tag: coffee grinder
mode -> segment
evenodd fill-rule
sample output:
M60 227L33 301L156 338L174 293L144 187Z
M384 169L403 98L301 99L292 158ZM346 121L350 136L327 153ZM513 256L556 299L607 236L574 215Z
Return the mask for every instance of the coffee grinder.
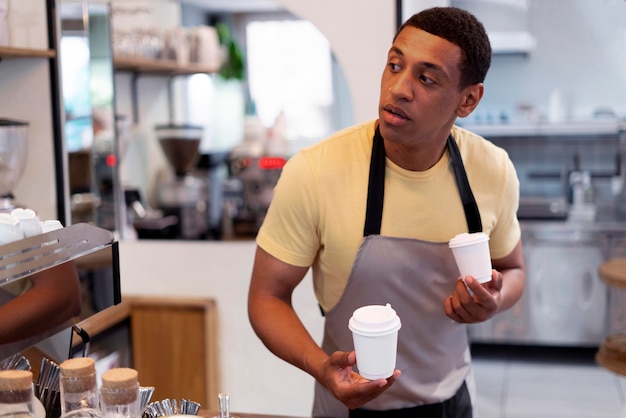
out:
M194 175L194 169L199 156L199 147L202 137L203 130L202 126L168 124L156 127L156 133L162 149L172 169L157 179L156 191L158 208L162 211L164 216L175 215L178 219L178 225L172 229L172 235L166 238L179 239L205 239L208 227L207 184L204 178Z
M27 156L27 145L28 123L26 122L8 119L0 119L0 212L8 212L20 206L16 203L13 193L13 188L16 186L22 175L24 170Z

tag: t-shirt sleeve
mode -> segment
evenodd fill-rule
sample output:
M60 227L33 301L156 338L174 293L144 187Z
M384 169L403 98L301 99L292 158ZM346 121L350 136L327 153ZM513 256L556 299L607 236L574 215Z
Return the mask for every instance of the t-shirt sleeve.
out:
M496 259L504 257L513 251L521 236L521 231L517 215L517 211L519 203L519 181L513 163L507 157L504 161L504 178L502 191L500 193L500 199L499 210L497 216L497 221L490 235L490 249L492 258Z
M313 175L306 153L300 152L289 159L283 170L275 188L271 204L256 238L257 245L273 256L286 263L297 266L310 266L316 257L320 244L318 225L319 213L317 198L321 198L317 180Z

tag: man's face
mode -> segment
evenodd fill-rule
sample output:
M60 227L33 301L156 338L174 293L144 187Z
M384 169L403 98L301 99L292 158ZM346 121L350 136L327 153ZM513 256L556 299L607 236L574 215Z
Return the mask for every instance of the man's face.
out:
M459 65L462 58L462 51L458 46L446 40L414 27L406 27L397 36L389 52L386 66L382 76L379 109L380 127L383 137L389 141L410 146L416 146L418 141L439 141L447 137L456 118L459 105L463 102L464 92L459 90L460 74Z

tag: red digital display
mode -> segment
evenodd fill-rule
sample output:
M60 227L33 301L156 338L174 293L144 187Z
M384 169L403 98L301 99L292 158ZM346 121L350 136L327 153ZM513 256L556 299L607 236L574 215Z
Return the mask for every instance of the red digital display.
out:
M282 157L261 157L258 161L258 167L265 170L282 169L286 162L286 158Z
M105 159L106 165L110 167L114 167L116 164L116 158L114 154L108 154Z

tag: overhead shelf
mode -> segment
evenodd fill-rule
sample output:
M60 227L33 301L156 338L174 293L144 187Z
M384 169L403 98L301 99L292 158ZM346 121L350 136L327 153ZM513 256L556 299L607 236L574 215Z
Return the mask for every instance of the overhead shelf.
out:
M215 73L219 71L219 67L212 67L191 63L185 65L181 65L172 60L158 59L154 59L139 57L116 56L113 61L116 71L128 71L137 73L154 74L181 75L187 75L199 73Z
M54 58L56 55L56 51L51 49L39 49L19 48L0 46L0 59L11 58Z
M571 136L594 135L617 135L622 131L626 130L626 121L618 120L599 120L595 121L578 122L562 123L538 123L516 124L486 124L458 125L465 129L485 137L506 137L539 136Z

